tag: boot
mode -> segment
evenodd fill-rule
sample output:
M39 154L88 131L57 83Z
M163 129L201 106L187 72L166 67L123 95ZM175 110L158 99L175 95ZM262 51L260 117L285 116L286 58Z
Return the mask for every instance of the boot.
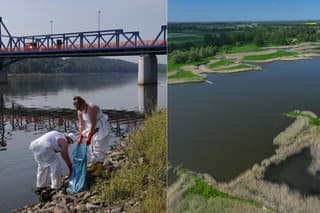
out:
M96 167L95 171L91 173L91 175L97 177L101 176L103 168L103 166L102 162L98 162L97 164L96 162Z
M87 172L90 172L88 173L93 172L96 170L97 163L93 163L87 167Z

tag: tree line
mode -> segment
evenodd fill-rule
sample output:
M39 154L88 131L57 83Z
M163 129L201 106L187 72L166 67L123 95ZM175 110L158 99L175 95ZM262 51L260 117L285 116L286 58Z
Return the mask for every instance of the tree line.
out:
M234 24L228 26L225 22L218 25L200 24L182 24L182 26L174 25L168 28L175 30L174 32L186 33L190 33L190 32L203 35L203 43L196 42L174 43L169 41L169 52L176 50L188 50L193 47L208 46L214 46L218 47L227 46L239 46L247 44L254 44L259 47L271 45L283 45L296 44L300 42L311 42L320 40L320 29L318 26L292 25L287 26L283 25L266 25L250 26L240 27ZM191 31L193 27L195 31Z
M92 57L82 57L80 58L54 58L32 59L23 59L18 61L14 63L9 66L7 71L10 73L96 73L119 72L136 72L137 68L137 64L117 59L112 59Z
M189 50L183 51L185 50L174 50L170 55L170 59L173 63L178 64L190 63L196 61L198 61L204 58L214 56L217 52L217 48L213 46L205 46L207 47L201 46L203 47L193 47Z

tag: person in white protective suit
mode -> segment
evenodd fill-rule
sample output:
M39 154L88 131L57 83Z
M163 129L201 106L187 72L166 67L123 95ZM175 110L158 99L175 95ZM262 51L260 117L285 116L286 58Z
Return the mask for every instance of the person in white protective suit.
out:
M38 164L37 175L37 179L36 186L38 191L45 187L50 172L51 188L54 189L59 189L62 184L62 173L59 156L56 154L60 152L63 159L69 168L69 172L68 177L70 177L72 172L72 165L68 151L68 146L78 139L73 133L66 134L56 131L51 131L38 138L31 142L29 149L33 152L35 160Z
M89 165L87 171L93 176L101 176L104 161L108 147L109 142L111 135L111 128L108 119L107 115L104 114L98 106L91 103L87 103L84 99L76 95L73 99L73 104L77 111L79 122L79 128L80 134L78 140L79 145L83 140L85 136L86 138L85 142L89 148L89 155L90 153L89 161Z

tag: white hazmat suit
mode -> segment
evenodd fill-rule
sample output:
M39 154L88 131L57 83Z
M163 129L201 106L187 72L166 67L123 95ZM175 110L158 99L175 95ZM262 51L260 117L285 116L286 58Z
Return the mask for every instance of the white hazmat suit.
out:
M111 135L111 129L110 125L108 121L108 116L103 113L100 109L97 115L97 122L95 128L94 128L96 132L95 133L92 137L90 146L89 147L90 153L90 157L89 162L94 163L99 162L103 162L107 151L108 149L109 142ZM82 116L83 120L84 120L86 125L86 129L82 132L82 134L87 136L91 123L88 113L83 113Z
M62 138L66 139L66 136L64 134L57 131L51 131L38 138L31 142L29 149L33 152L35 160L38 164L37 175L37 181L36 186L39 188L45 187L49 175L50 173L51 185L51 189L57 189L61 187L62 181L62 177L60 160L58 157L57 153L62 151L58 143L58 139Z

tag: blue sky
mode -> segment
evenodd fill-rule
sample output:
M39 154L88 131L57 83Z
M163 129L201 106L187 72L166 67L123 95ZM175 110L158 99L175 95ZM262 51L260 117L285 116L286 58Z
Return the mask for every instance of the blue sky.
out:
M309 20L320 19L320 0L169 0L168 7L169 22L178 22L213 21L253 21L276 20Z

